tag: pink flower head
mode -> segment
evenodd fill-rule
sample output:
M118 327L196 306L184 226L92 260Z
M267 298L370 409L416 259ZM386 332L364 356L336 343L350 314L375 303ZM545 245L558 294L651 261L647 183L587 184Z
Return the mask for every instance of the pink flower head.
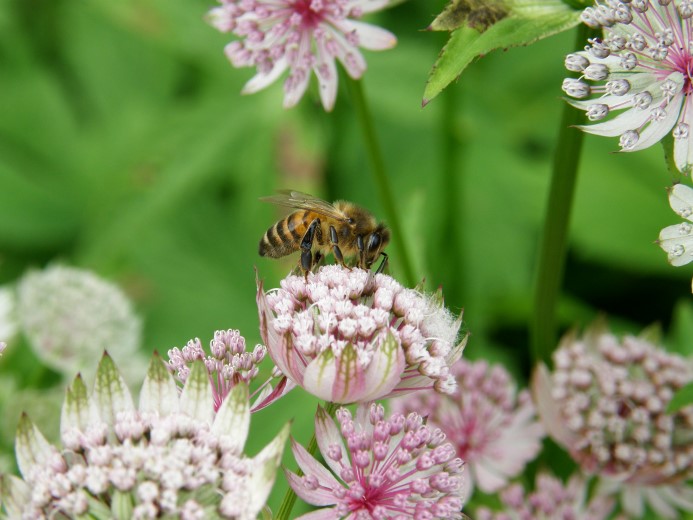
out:
M455 456L455 448L446 441L443 433L424 424L422 417L415 413L407 415L395 414L385 420L383 405L359 405L355 421L347 408L337 410L337 425L320 406L315 418L316 436L320 450L329 469L323 466L299 444L292 440L293 453L305 476L301 477L291 472L286 471L289 484L301 499L316 506L330 506L302 516L305 520L335 520L341 518L356 520L379 519L406 520L461 519L462 501L460 497L462 484L463 461Z
M339 60L352 78L359 79L366 70L366 63L358 48L381 51L395 46L396 38L389 31L356 20L366 13L379 10L387 6L390 0L220 0L221 5L211 10L208 17L210 24L223 32L230 32L241 39L227 44L225 53L234 67L255 66L258 73L246 83L242 93L254 93L270 85L288 69L290 73L284 83L284 107L289 108L298 102L307 88L312 69L318 79L320 96L324 109L329 111L333 108L336 96L338 78L335 59Z
M513 484L502 492L500 496L504 509L500 511L492 511L484 506L476 510L475 520L561 520L565 519L604 520L608 518L614 504L613 500L605 497L596 497L589 501L587 499L587 484L579 475L574 475L565 486L558 478L545 474L539 474L536 479L535 492L528 493L520 484Z
M212 388L214 404L214 410L217 411L232 388L241 382L248 385L255 379L259 372L259 365L265 357L267 350L265 346L257 344L251 352L246 351L245 339L238 330L215 330L214 337L210 342L210 348L211 356L206 354L199 339L190 340L182 349L175 347L168 351L169 359L167 363L168 367L176 373L176 379L183 386L189 375L191 367L196 360L202 360L207 370ZM255 403L251 411L255 412L267 406L294 387L283 378L273 391L267 380L250 398L255 398Z
M675 392L693 379L691 363L680 356L668 353L643 338L627 336L620 340L602 327L593 327L582 339L571 333L564 338L553 356L555 368L552 374L542 364L534 375L533 390L542 421L553 439L567 450L585 472L614 480L632 490L641 487L650 489L682 482L693 477L693 445L690 441L693 430L693 404L671 414L665 410ZM632 496L622 503L626 511L637 501Z
M466 497L470 496L475 484L486 493L496 492L507 484L508 479L517 476L524 468L526 464L537 456L545 430L536 419L536 412L529 393L525 390L517 394L508 372L500 365L489 366L485 361L469 362L462 359L453 365L451 370L457 381L457 388L452 395L442 395L429 391L419 392L413 395L392 400L393 410L405 414L415 411L427 417L427 425L439 427L456 448L458 456L464 460L468 470L464 475Z
M455 319L436 298L403 287L391 277L356 268L350 269L330 264L307 276L290 275L281 282L281 288L264 293L262 283L258 282L257 297L261 334L276 365L290 380L322 399L338 403L366 402L425 388L447 393L454 391L455 379L450 373L449 366L461 357L467 335L458 344L457 339L462 317Z

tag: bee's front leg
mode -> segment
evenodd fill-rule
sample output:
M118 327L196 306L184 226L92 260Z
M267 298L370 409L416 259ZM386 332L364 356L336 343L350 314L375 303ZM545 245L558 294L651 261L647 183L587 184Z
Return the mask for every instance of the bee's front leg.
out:
M313 263L313 256L312 251L313 243L317 229L319 229L321 219L317 218L312 221L303 237L301 241L300 248L301 249L300 266L306 279L309 271L312 269Z
M388 261L388 256L386 253L382 252L379 254L384 257L377 269L375 274L379 274L382 273L387 265Z
M366 269L365 262L364 245L363 236L359 234L356 238L357 247L359 252L359 255L358 266L362 268Z
M345 264L341 250L338 245L338 235L335 228L331 225L329 229L330 236L330 240L332 247L333 252L335 259L342 267L346 267L348 268Z

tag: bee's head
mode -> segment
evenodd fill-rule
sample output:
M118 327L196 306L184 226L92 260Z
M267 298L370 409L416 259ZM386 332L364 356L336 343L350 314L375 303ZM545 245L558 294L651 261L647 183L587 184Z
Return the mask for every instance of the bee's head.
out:
M381 251L386 247L390 239L390 233L388 228L384 224L380 223L373 232L366 236L364 247L364 259L366 268L370 268L371 266L380 255Z

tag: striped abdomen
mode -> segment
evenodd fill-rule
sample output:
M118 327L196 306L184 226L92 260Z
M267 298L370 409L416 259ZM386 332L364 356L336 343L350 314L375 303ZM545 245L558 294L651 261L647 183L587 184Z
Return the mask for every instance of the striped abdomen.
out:
M321 216L314 212L306 210L300 210L290 214L284 219L277 222L266 231L259 244L259 255L274 258L282 257L299 250L301 241L309 226L313 220ZM314 241L315 245L322 244L322 233L321 226L319 226Z

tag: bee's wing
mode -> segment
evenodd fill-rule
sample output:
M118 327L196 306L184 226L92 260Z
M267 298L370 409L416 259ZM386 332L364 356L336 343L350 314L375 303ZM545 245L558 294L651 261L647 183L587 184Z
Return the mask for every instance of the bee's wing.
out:
M260 200L289 208L309 210L340 221L348 221L348 218L332 204L328 202L313 196L299 191L280 190L277 195L266 197L262 197Z

